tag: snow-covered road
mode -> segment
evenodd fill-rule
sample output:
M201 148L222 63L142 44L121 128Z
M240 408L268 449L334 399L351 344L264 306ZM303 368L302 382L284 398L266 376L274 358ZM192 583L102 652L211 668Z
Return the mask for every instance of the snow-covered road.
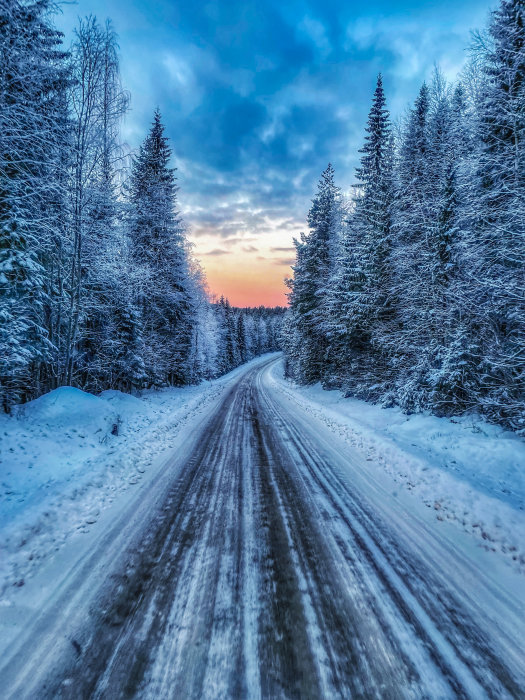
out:
M367 466L366 460L282 392L272 373L279 359L266 358L239 373L217 401L178 436L174 453L152 480L114 517L102 518L76 559L66 550L56 559L54 583L45 591L32 591L42 608L30 615L18 612L25 625L14 636L0 663L3 697L139 698L444 698L525 697L524 600L511 575L490 567L490 552L471 554L466 537L432 521L424 509L394 494Z

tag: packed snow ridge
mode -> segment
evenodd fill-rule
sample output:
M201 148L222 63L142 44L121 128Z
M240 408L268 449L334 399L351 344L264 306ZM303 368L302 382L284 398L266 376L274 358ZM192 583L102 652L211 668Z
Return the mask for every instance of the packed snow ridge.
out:
M311 414L313 420L321 421L353 447L363 451L369 468L386 472L399 487L408 490L435 512L437 520L451 522L477 537L481 546L502 556L516 569L525 572L525 443L513 433L473 415L453 418L437 417L430 414L405 415L400 408L385 408L360 400L343 397L338 390L326 391L319 384L308 387L300 386L283 377L282 366L273 370L274 386Z

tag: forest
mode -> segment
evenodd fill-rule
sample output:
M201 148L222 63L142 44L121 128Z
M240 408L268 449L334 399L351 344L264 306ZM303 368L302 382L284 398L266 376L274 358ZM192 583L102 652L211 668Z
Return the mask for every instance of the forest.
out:
M178 186L170 149L159 110L152 114L152 125L137 154L129 155L121 140L121 123L129 105L129 94L121 86L117 37L109 21L102 25L92 16L80 21L72 45L66 49L52 19L57 6L49 0L0 0L0 294L0 406L8 413L14 404L31 400L59 386L72 385L94 393L110 388L129 392L147 387L180 386L223 374L243 362L278 347L278 326L284 309L236 309L223 299L210 302L205 277L191 250L178 206Z
M350 395L413 412L428 410L440 416L475 412L524 436L525 432L525 38L523 0L503 0L492 14L487 28L473 36L468 61L456 84L449 84L437 67L430 84L423 84L412 108L397 122L391 122L381 74L374 93L352 194L346 198L336 185L331 164L323 173L308 216L309 233L297 241L293 279L288 280L290 307L283 335L288 375L303 384L321 382L326 387L337 387Z

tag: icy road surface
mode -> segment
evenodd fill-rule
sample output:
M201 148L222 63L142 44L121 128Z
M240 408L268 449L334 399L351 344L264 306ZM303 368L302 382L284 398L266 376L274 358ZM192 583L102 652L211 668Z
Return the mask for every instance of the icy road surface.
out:
M369 473L362 458L278 391L271 375L274 357L242 371L217 402L180 439L178 447L152 482L113 520L105 519L76 560L65 552L56 562L54 584L34 595L41 609L18 613L25 627L1 653L2 697L23 698L319 698L525 698L523 642L523 599L489 570L490 557L469 557L463 544L395 495Z

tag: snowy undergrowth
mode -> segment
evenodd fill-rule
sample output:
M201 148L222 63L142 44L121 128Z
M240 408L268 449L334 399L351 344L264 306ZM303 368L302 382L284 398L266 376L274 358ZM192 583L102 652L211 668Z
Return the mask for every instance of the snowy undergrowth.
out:
M144 392L140 398L108 390L97 397L70 387L57 389L19 408L13 416L0 415L0 588L21 584L74 534L87 532L103 510L109 507L120 494L138 484L159 455L171 447L181 427L197 415L205 405L219 396L226 385L243 368L239 368L221 379L191 387ZM118 435L111 434L117 424Z
M438 521L450 521L477 538L481 547L500 554L516 569L525 574L525 443L510 432L472 416L453 419L424 415L406 415L396 408L385 409L361 400L345 398L337 391L324 391L320 385L306 387L298 386L283 377L283 364L278 362L272 371L272 377L277 388L311 415L320 420L350 445L362 452L364 459L386 471L396 484L408 490L433 510Z

